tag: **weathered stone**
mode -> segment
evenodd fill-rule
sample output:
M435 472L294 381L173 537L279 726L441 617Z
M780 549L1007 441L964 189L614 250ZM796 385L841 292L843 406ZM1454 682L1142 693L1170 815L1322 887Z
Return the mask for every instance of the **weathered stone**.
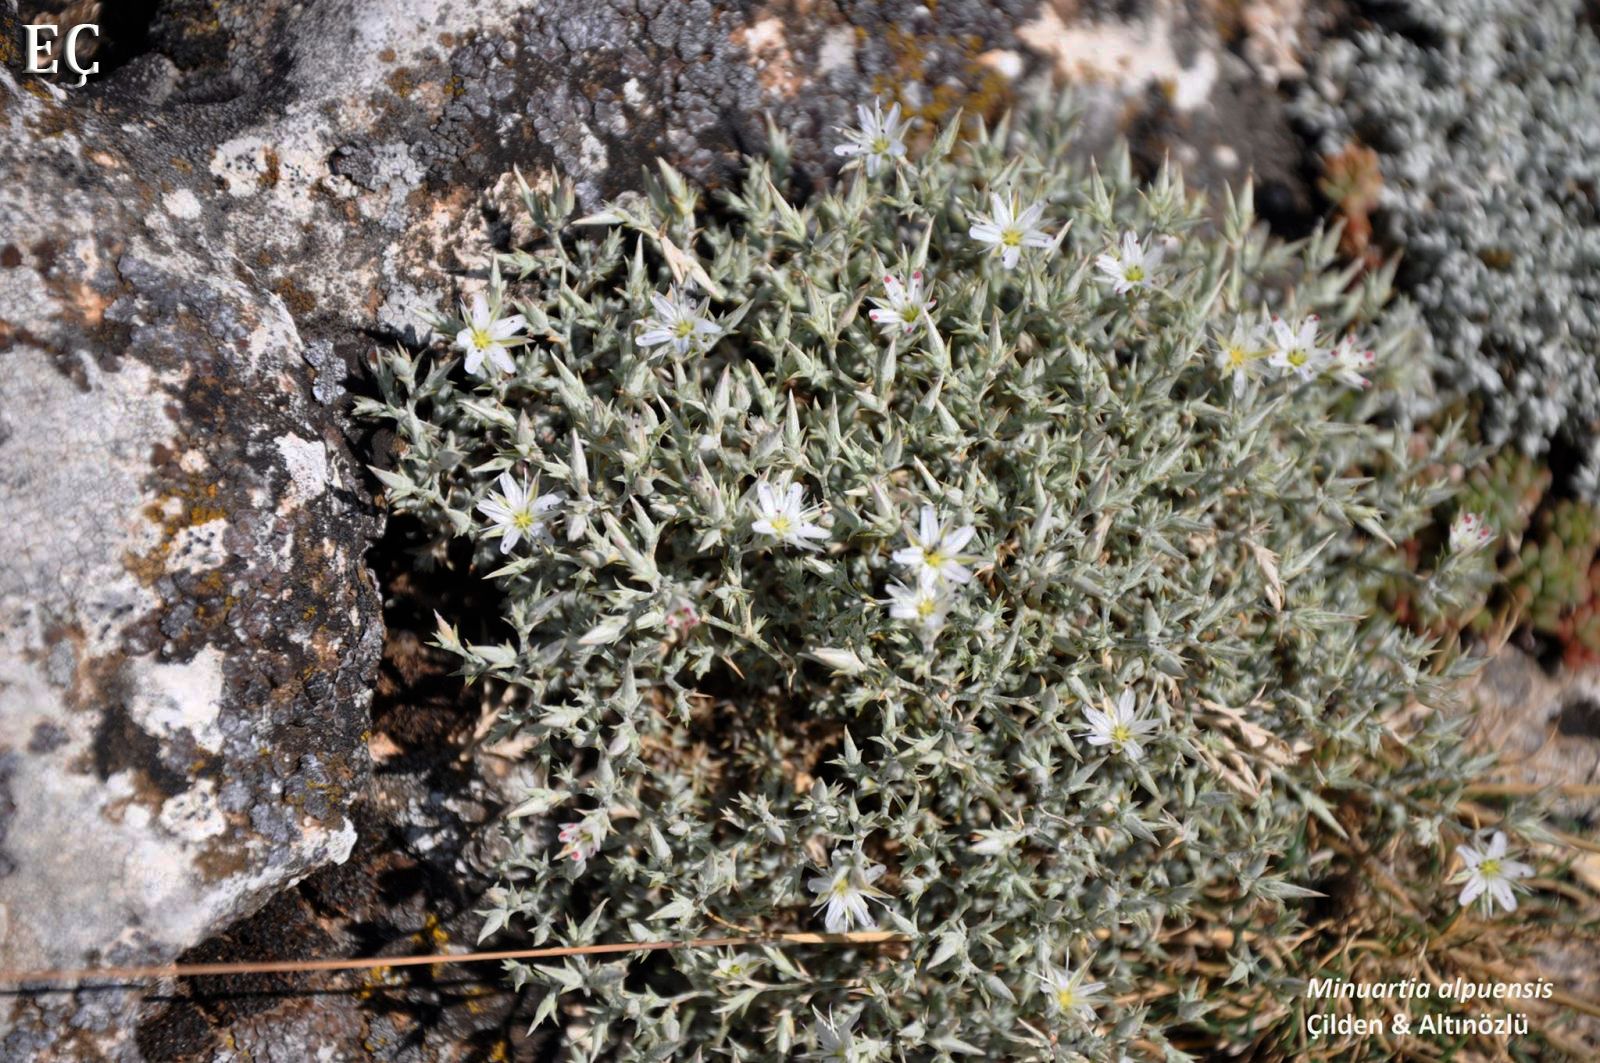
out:
M1485 667L1475 687L1480 744L1500 754L1500 774L1508 781L1543 786L1600 784L1600 672L1593 670L1548 675L1534 659L1514 647L1506 647ZM1556 811L1569 816L1592 818L1600 806L1594 798L1556 798Z
M154 134L121 132L0 74L0 217L0 489L6 512L0 534L0 968L21 969L169 960L317 867L346 858L356 837L347 809L366 784L365 708L380 643L375 586L362 560L377 525L332 414L312 397L300 335L282 299L206 231L198 194L146 181L151 154L165 150ZM10 998L1 1009L0 1058L34 1058L52 1043L65 1058L130 1057L131 1001L124 993Z

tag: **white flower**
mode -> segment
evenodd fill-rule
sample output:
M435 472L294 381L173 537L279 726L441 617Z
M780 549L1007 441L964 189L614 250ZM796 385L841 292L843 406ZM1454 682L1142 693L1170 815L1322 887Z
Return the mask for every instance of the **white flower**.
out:
M721 958L714 967L713 977L724 980L740 980L749 977L759 968L761 961L742 952L734 955Z
M465 369L471 374L486 376L485 360L503 373L512 374L517 370L508 350L522 341L513 341L512 337L526 326L526 320L521 314L497 319L484 294L474 294L470 308L465 302L461 306L466 326L456 334L455 345L465 353Z
M946 530L932 505L925 505L921 508L919 531L906 533L911 546L894 551L893 561L909 567L916 575L928 570L941 579L964 584L971 580L972 574L963 564L977 559L961 554L961 549L968 544L975 534L975 527L971 524Z
M1359 349L1353 338L1347 335L1341 339L1328 355L1328 371L1339 381L1349 387L1359 390L1370 388L1372 382L1362 375L1374 365L1375 351Z
M598 852L610 828L609 818L603 813L595 812L578 821L567 824L558 831L558 839L564 846L558 853L558 858L569 858L582 868L586 861Z
M562 502L563 496L557 493L536 496L537 482L526 486L518 482L507 472L503 472L498 481L499 491L477 504L476 508L493 523L489 535L501 537L501 553L509 553L523 537L535 543L549 534L542 516Z
M752 524L753 530L793 546L814 550L820 548L810 540L827 539L830 532L814 523L821 511L806 507L803 487L798 484L778 485L781 495L776 493L772 484L763 479L756 484L757 519Z
M1258 322L1240 316L1233 324L1231 330L1225 338L1219 336L1215 341L1217 350L1215 364L1221 372L1231 374L1235 392L1242 390L1248 377L1268 354L1264 330Z
M991 193L992 213L986 216L979 213L977 222L970 227L969 236L973 239L991 246L993 252L1001 255L1003 264L1007 270L1016 266L1024 247L1049 248L1054 242L1051 237L1037 227L1045 206L1037 202L1018 213L1015 197L1004 199L997 193Z
M1127 755L1130 760L1139 761L1144 753L1142 740L1159 726L1159 720L1139 716L1135 710L1135 695L1131 689L1124 689L1113 706L1105 712L1087 706L1083 712L1089 724L1087 741L1093 746L1111 746L1113 752Z
M1456 851L1466 866L1453 877L1452 881L1466 883L1459 897L1460 907L1466 907L1481 896L1487 912L1492 913L1496 902L1508 912L1516 911L1518 905L1514 890L1527 888L1516 884L1516 880L1532 876L1536 872L1530 865L1506 859L1507 839L1503 832L1495 831L1485 852L1468 845L1457 846Z
M650 294L657 316L644 319L638 326L642 329L636 341L642 347L653 347L669 343L679 356L709 348L723 332L722 326L710 319L705 313L709 300L694 304L674 288L665 296L655 293Z
M836 1020L830 1010L826 1016L814 1010L816 1020L812 1028L812 1035L817 1047L804 1058L832 1063L864 1063L879 1058L886 1045L875 1039L856 1036L853 1029L858 1015L851 1014Z
M1163 251L1159 246L1147 250L1131 230L1122 234L1120 252L1114 251L1101 254L1096 258L1096 266L1104 276L1101 281L1112 284L1116 294L1122 295L1134 289L1152 287L1152 275L1163 257Z
M870 109L864 104L856 106L860 125L855 129L841 129L849 142L834 147L835 154L842 156L860 157L869 177L875 176L885 164L891 167L906 155L905 135L915 119L900 120L901 109L898 103L892 105L886 116L880 100L875 100Z
M1470 511L1462 511L1452 523L1449 532L1449 548L1452 553L1464 555L1476 552L1493 542L1496 537L1494 530L1483 517Z
M888 588L890 596L889 609L892 618L916 624L931 634L943 626L951 606L945 583L930 569L924 568L919 571L914 588L898 582L891 582Z
M904 284L895 276L885 275L883 279L886 294L885 298L872 297L872 302L879 308L869 311L868 316L886 336L896 333L909 334L922 324L935 304L935 299L923 299L923 274L918 270L910 275L909 283Z
M832 855L832 866L828 871L809 880L808 888L818 896L813 906L824 907L824 924L829 933L845 933L857 927L870 929L876 926L867 907L867 898L878 899L887 895L873 885L885 872L885 867L879 863L863 867L857 855L836 851Z
M1272 319L1272 340L1269 364L1287 373L1295 373L1303 380L1311 379L1322 367L1328 355L1316 346L1316 334L1319 322L1317 315L1308 315L1294 328L1277 316Z
M1038 976L1049 994L1053 1008L1063 1016L1085 1024L1093 1023L1097 1018L1095 1005L1105 1002L1100 992L1106 986L1101 982L1084 982L1088 972L1087 967L1074 970L1070 968L1056 969L1048 968Z

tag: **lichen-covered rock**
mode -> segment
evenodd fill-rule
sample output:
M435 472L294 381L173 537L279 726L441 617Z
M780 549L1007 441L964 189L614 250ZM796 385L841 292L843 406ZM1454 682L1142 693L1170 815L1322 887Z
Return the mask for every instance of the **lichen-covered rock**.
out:
M0 694L0 968L15 969L164 961L253 909L282 886L348 854L356 836L347 812L370 772L362 731L379 641L375 587L361 560L377 527L330 410L313 400L301 337L281 298L208 235L197 195L147 183L145 150L0 74L0 217L0 375ZM123 1057L133 1000L120 993L10 998L0 1009L0 1058L40 1058L53 1043L62 1058Z

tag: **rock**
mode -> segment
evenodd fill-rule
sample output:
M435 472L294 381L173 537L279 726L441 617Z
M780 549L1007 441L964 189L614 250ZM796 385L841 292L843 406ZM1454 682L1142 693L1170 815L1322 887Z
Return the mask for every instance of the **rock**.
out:
M1559 784L1600 785L1600 670L1564 671L1550 676L1532 657L1512 646L1507 646L1486 665L1476 684L1475 697L1479 710L1477 738L1482 746L1500 753L1500 773L1506 781L1550 786ZM1600 802L1593 798L1558 797L1553 804L1558 813L1590 821L1600 809Z
M356 838L348 811L370 774L363 734L380 639L376 588L362 560L378 525L332 413L316 401L301 356L306 347L282 299L203 230L205 211L193 190L146 183L147 159L164 145L117 134L0 74L0 212L8 221L0 246L0 497L0 788L0 969L168 961L319 866L345 859ZM0 1008L0 1058L42 1058L51 1043L67 1058L127 1058L133 999L112 993L9 998Z
M329 951L416 950L414 915L472 923L471 898L438 882L484 883L471 852L494 805L493 786L478 769L370 780L367 703L380 641L377 596L361 557L378 526L346 437L345 392L374 340L423 343L418 311L444 309L482 281L488 254L510 237L515 167L534 183L569 177L586 207L628 186L659 156L709 185L726 181L774 123L790 137L799 179L820 185L838 164L830 148L856 104L887 91L932 121L961 109L993 118L1022 91L1093 81L1090 144L1124 127L1143 134L1144 163L1179 145L1203 177L1236 179L1253 167L1295 169L1268 85L1285 50L1268 47L1300 22L1297 4L1257 1L1218 17L1206 5L1144 0L1112 4L974 0L734 4L687 0L170 0L106 6L101 77L78 91L18 73L10 33L0 83L0 475L8 510L0 544L0 967L284 955L296 942L256 932L338 875L363 823L358 872L383 875L385 845L433 869L417 898L363 900L312 942ZM394 1058L442 1059L506 1018L491 1009L475 1029L466 1008L419 1041L413 1016L323 1012L231 1010L182 990L194 1006L140 1006L129 993L15 997L0 1005L0 1054L7 1058L202 1059L231 1037L255 1058L295 1057L296 1035L349 1059L394 1036Z
M447 654L426 646L434 608L491 614L497 607L478 598L495 588L437 570L423 576L410 570L409 531L401 519L373 557L383 585L393 589L384 617L389 630L372 710L374 775L354 811L360 841L348 861L315 873L252 916L183 955L185 963L283 954L285 940L301 955L403 954L471 948L479 929L478 909L505 841L495 826L500 811L529 784L489 749L471 742L483 708L466 690ZM268 978L259 976L195 980L141 1015L135 1038L146 1058L302 1061L330 1051L333 1059L549 1059L550 1028L529 1031L539 995L511 992L494 963L465 966Z

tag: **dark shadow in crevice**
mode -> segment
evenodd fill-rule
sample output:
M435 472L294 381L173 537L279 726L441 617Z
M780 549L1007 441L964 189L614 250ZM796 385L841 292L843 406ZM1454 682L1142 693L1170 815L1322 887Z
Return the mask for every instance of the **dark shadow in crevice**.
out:
M1564 703L1556 720L1557 733L1564 736L1596 739L1600 739L1600 701L1586 695L1577 695L1568 698Z

